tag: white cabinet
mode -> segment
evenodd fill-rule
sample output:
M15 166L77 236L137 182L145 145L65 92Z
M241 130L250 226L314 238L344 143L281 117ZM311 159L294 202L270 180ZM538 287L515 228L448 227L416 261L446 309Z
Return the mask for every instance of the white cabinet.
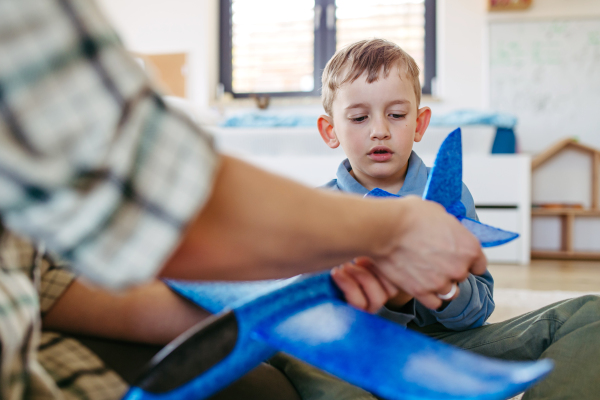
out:
M521 216L517 208L477 208L477 213L481 222L486 224L506 230L516 232L520 232L521 222ZM489 262L496 263L528 263L527 253L529 253L527 248L523 248L524 239L520 237L515 240L502 246L488 248L484 248L484 252L487 257Z
M529 155L519 154L503 154L499 155L483 154L479 155L467 154L463 158L463 180L472 194L476 207L481 222L507 230L519 233L520 237L513 242L500 246L484 250L490 263L504 263L529 264L530 260L531 220L531 159ZM427 165L432 165L435 155L426 155L421 157Z

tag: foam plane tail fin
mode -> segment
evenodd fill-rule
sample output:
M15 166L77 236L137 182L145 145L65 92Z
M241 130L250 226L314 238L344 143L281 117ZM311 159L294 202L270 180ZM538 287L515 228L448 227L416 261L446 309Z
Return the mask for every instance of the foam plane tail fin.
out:
M462 153L461 130L462 129L458 128L450 133L441 145L428 178L423 197L423 199L438 202L448 210L456 203L460 201L462 192Z

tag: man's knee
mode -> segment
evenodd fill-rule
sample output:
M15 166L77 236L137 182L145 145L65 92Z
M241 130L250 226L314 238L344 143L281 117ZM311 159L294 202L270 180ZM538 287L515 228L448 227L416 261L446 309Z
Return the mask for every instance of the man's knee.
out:
M600 296L592 295L586 295L570 299L554 304L551 310L551 317L562 325L554 340L557 340L566 335L574 331L581 329L600 329Z
M586 304L591 303L593 307L600 307L600 296L596 295L592 295L590 294L588 295L584 295L577 298L578 299L584 304Z
M556 311L557 316L561 317L568 316L568 317L577 316L581 314L585 314L596 319L600 319L600 296L594 295L585 295L567 300L554 304L558 307L553 307Z

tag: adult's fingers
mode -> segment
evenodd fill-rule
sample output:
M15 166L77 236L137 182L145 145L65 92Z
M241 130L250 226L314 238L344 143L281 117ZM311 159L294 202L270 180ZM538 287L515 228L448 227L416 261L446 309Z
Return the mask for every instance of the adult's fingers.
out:
M458 283L452 282L446 285L437 293L437 297L444 301L448 302L453 300L458 297L460 293L460 289L458 285ZM448 298L446 297L452 294L452 296Z
M415 298L422 304L428 308L434 310L436 310L441 307L444 301L447 302L451 301L457 298L460 293L460 289L456 283L452 283L446 288L438 294L444 295L448 293L452 290L452 285L456 284L457 285L455 294L452 298L443 300L436 295L430 294L423 295Z

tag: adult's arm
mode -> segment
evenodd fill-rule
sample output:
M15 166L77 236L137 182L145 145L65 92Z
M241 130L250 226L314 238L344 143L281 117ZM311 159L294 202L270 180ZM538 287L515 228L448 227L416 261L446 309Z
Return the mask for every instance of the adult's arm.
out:
M161 272L163 276L182 278L198 278L199 273L206 279L257 279L281 277L328 268L359 256L366 256L374 260L378 271L396 286L403 289L429 307L436 308L442 303L434 293L448 293L452 281L462 281L468 277L468 272L481 273L485 272L485 259L476 239L439 205L413 197L402 199L367 199L334 192L315 190L261 170L234 158L223 156L212 195L198 216L189 226L180 245Z
M31 271L38 294L43 329L152 344L166 344L183 332L211 314L173 293L163 282L156 280L147 284L134 287L122 292L109 291L82 283L69 269L66 263L45 250L45 246L37 245L7 230L0 230L0 260L7 266L15 270Z
M152 344L166 344L211 314L180 297L167 287L162 281L156 280L146 284L134 287L120 293L111 292L104 289L92 287L76 279L64 292L43 317L42 323L44 329L113 339Z

